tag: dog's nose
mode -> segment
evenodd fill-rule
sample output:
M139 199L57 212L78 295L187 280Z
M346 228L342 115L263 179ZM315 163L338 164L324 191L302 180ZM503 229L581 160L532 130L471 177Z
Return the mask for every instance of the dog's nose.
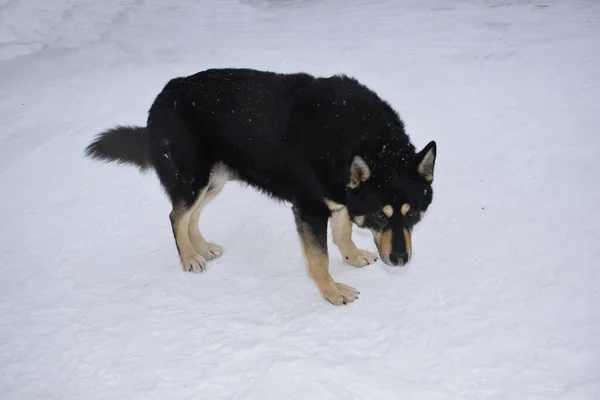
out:
M409 259L410 258L408 253L406 252L404 252L402 256L403 264L404 264L408 263Z
M401 265L405 265L409 260L409 255L406 251L402 253L396 254L394 253L390 254L389 259L391 263L395 266Z

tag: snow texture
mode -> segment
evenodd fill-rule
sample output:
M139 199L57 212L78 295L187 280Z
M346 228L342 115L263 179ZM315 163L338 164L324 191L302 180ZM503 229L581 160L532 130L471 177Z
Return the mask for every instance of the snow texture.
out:
M438 0L284 0L207 1L191 0L0 0L0 221L0 399L12 399L462 399L600 399L600 3L596 1ZM361 290L360 300L339 308L324 301L307 275L290 208L230 182L200 220L206 239L223 245L227 252L200 275L181 271L168 219L170 208L154 174L140 175L135 168L101 164L83 158L83 148L97 132L117 124L144 124L149 105L168 79L207 68L232 66L319 74L347 73L368 84L399 111L417 148L436 139L438 148L434 204L413 235L414 257L409 267L391 269L379 262L361 269L347 266L330 242L332 276ZM355 229L355 241L366 250L375 250L369 233Z

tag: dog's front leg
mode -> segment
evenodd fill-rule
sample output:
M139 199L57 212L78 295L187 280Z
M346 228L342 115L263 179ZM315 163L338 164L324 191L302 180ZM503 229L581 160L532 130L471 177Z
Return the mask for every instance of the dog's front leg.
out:
M352 224L347 209L344 207L337 210L333 211L331 218L332 233L333 241L336 245L344 258L348 264L358 267L362 267L368 265L377 261L377 256L370 252L358 248L352 240Z
M335 281L330 274L328 269L329 265L327 243L327 226L329 215L328 210L311 209L301 207L296 204L294 207L295 220L298 232L301 240L309 274L314 281L324 297L330 302L335 305L340 305L349 303L357 299L358 292L354 288Z

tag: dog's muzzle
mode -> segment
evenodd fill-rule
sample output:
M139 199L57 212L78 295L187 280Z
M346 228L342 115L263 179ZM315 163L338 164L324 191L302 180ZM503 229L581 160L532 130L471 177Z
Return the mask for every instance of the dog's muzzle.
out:
M388 231L380 234L374 233L374 241L377 247L380 256L383 262L387 265L393 267L406 265L411 259L412 248L411 235L409 230L405 228L403 231L405 242L404 240L405 249L394 251L392 243L393 237L391 231Z

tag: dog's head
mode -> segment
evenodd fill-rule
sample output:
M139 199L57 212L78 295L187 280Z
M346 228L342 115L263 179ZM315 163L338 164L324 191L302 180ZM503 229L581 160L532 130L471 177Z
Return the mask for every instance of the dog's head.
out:
M416 154L392 154L377 160L362 157L358 155L354 156L351 162L347 192L347 207L351 220L356 224L371 231L382 261L389 266L401 266L407 263L412 255L412 240L411 236L413 228L423 217L432 201L432 186L436 154L436 144L433 140L423 150Z

